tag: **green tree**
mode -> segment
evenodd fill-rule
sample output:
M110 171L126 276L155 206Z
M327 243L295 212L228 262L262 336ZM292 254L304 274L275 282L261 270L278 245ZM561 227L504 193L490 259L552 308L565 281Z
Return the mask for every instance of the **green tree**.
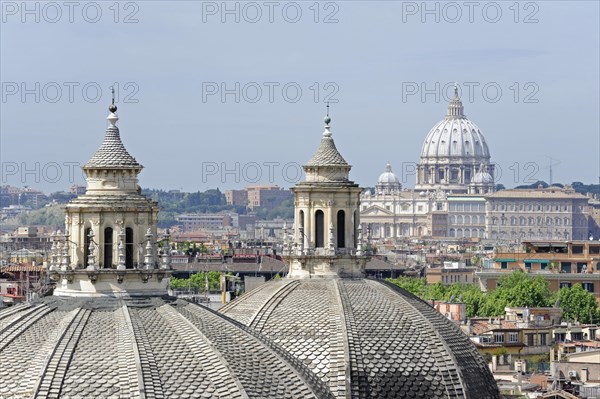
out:
M532 307L543 307L552 305L552 295L549 289L549 283L541 276L537 276L532 278L522 271L519 270L502 277L499 281L496 290L488 293L482 301L478 312L480 316L499 316L504 314L504 308L508 306L521 307L527 306Z
M570 320L576 320L583 323L598 323L600 319L600 313L598 308L598 304L593 295L583 288L581 284L576 284L569 288L562 288L555 297L560 302L560 306L563 310L563 318Z
M173 289L178 289L182 290L191 289L198 289L205 292L206 286L207 273L203 272L192 274L189 278L185 279L175 278L177 277L171 277L170 282L170 287ZM220 290L220 272L210 271L212 272L208 272L208 283L210 291L216 291Z
M425 278L418 278L402 276L394 279L388 278L386 281L390 282L406 290L423 299L427 293L427 284Z

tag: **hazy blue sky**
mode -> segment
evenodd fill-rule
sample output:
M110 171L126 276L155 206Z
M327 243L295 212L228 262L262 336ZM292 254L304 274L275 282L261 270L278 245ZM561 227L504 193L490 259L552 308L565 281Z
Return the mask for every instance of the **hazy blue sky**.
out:
M202 190L215 187L233 188L256 182L291 186L301 166L317 148L323 129L324 97L330 95L333 134L340 152L353 166L351 177L362 185L373 185L389 160L406 187L413 187L415 179L410 170L419 157L423 139L434 124L444 116L451 82L460 84L466 114L479 126L502 173L500 182L510 186L548 178L548 155L561 161L554 168L554 181L597 183L599 172L599 47L599 1L465 2L338 1L334 2L238 2L165 1L44 3L28 2L24 11L22 2L1 1L1 134L2 184L31 185L51 192L71 186L69 169L88 160L102 141L110 99L109 86L118 82L121 137L129 151L146 167L141 176L141 186L167 189ZM74 180L83 182L80 171Z

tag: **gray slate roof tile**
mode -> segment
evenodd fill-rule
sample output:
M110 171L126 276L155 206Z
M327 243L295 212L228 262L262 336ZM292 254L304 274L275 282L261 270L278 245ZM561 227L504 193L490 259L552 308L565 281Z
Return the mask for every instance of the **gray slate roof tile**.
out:
M137 162L135 158L128 153L123 144L120 137L119 128L112 126L106 129L104 140L103 142L91 159L84 165L84 168L117 168L121 169L128 168L134 168L138 169L144 167Z

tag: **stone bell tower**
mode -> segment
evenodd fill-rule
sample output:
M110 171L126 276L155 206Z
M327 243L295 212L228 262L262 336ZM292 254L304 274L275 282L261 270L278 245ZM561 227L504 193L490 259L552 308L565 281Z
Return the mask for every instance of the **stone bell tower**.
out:
M292 238L284 243L290 263L289 277L305 277L328 276L355 277L363 276L366 262L365 250L362 243L362 235L360 230L359 209L361 188L349 179L350 166L336 149L330 128L331 119L328 113L325 119L325 130L318 150L304 167L305 181L298 183L292 190L295 196L295 219Z
M86 193L71 201L66 207L65 232L54 234L50 267L51 274L57 281L55 295L77 296L102 295L132 295L165 294L171 269L168 242L168 238L160 249L157 244L157 232L158 204L142 195L138 182L138 175L143 168L129 153L122 143L118 126L117 108L113 100L109 108L108 125L103 142L94 155L83 167L86 176L87 188Z

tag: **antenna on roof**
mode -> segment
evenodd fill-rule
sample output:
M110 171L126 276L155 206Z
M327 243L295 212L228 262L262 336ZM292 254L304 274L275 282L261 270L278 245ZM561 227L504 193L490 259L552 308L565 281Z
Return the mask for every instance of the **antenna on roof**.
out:
M549 166L548 166L543 169L548 169L549 171L549 185L550 187L553 183L553 168L554 166L558 166L561 162L561 161L550 156L546 156L549 160Z

